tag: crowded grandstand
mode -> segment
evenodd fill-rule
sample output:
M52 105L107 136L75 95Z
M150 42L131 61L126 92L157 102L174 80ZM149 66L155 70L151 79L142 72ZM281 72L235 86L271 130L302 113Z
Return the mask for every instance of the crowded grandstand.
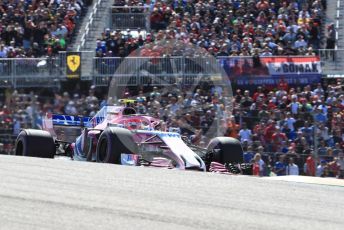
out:
M334 24L326 24L327 0L290 0L286 1L264 0L233 0L229 1L215 0L208 1L194 0L166 1L112 0L111 14L127 14L134 18L138 15L148 15L144 22L137 20L139 26L128 28L104 27L102 33L96 35L92 50L93 59L92 72L103 82L78 79L65 79L59 86L52 89L22 87L2 89L0 117L0 152L11 155L15 138L21 128L42 128L42 117L47 113L92 116L104 106L118 102L113 98L108 98L107 88L111 78L122 77L123 73L118 71L125 57L142 59L150 63L138 67L138 76L144 67L146 76L164 76L164 84L143 84L139 79L136 84L124 85L121 98L135 99L134 107L141 114L149 114L160 119L169 127L187 137L194 144L204 147L216 133L239 139L243 146L245 162L254 164L253 174L258 176L283 175L301 175L331 177L343 177L344 167L344 79L323 79L321 59L335 61L334 52L336 37ZM96 4L86 0L38 1L11 1L1 0L0 5L0 59L0 78L12 74L11 58L40 57L58 59L63 51L75 51L69 49L87 13ZM210 80L212 71L191 87L185 82L185 77L206 72L210 57L223 69L223 73L231 82L233 94L227 92L221 83ZM63 67L61 71L50 70L49 74L61 75L65 67L59 59L51 68ZM227 113L229 100L233 112ZM174 80L166 82L166 76ZM200 62L194 58L204 58ZM191 52L189 47L195 47Z
M151 53L163 55L165 53L158 47L154 47L154 41L164 39L175 39L190 43L206 49L208 53L214 56L252 56L257 48L261 56L282 55L315 55L315 51L320 48L322 27L324 15L325 1L253 1L157 1L151 7L150 24L153 33L149 33L144 37L140 34L134 39L130 34L130 30L126 31L125 35L119 31L112 31L108 27L97 41L96 51L98 56L127 56L140 47L144 46L147 53L139 55L152 55ZM138 6L143 5L145 1L115 1L114 6Z

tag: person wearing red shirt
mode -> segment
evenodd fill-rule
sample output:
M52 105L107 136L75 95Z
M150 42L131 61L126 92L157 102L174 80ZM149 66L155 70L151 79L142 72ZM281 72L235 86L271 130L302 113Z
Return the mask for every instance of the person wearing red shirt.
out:
M66 27L70 35L71 32L72 33L75 27L75 25L70 17L71 16L66 15L64 18L64 24Z
M274 104L273 100L269 100L269 102L267 106L268 110L275 110L277 107L275 103Z
M276 126L276 130L274 134L272 136L273 147L273 151L281 151L281 146L283 141L287 141L288 140L285 134L281 132L280 127Z
M268 123L269 125L265 128L264 132L264 136L265 142L267 145L267 147L268 151L272 151L272 135L275 133L276 129L276 122L272 120L271 119Z
M262 88L263 87L259 86L258 85L257 90L253 95L253 97L252 97L254 101L256 101L258 97L259 96L263 98L261 99L265 99L265 96L262 90Z
M150 20L152 29L157 29L155 30L161 29L161 23L163 20L163 15L159 12L158 8L154 8L152 13L150 17Z
M276 122L272 120L270 120L269 122L268 120L268 125L265 129L264 131L264 135L265 141L269 142L272 141L272 135L275 133L276 129Z
M315 176L316 170L316 164L314 159L312 155L313 154L310 154L307 159L306 162L306 175L309 176Z
M253 132L256 134L264 134L264 131L266 127L264 122L261 122L257 124L254 126Z

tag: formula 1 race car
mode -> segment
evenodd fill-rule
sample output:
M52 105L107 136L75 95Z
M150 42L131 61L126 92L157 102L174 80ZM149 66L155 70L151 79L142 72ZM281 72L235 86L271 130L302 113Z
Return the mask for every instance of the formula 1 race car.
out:
M15 155L19 155L46 158L54 158L55 155L61 155L70 156L73 160L86 161L138 166L144 166L174 168L188 170L194 170L207 171L211 170L211 163L216 162L222 164L239 164L243 162L243 151L240 142L234 138L224 137L217 137L212 139L206 148L202 148L192 144L178 133L174 132L167 132L158 119L145 115L138 115L133 107L123 106L105 106L93 117L85 117L65 115L47 114L43 121L43 130L25 129L20 132L16 140L15 147Z

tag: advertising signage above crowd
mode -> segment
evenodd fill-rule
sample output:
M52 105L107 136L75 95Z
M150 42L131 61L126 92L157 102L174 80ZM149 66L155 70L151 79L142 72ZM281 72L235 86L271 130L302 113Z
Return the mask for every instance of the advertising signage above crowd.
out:
M263 64L267 65L270 75L296 75L294 74L302 75L306 74L308 75L321 74L321 70L320 59L317 57L262 57L261 60Z
M289 84L310 84L320 82L322 76L322 72L320 58L316 56L290 57L254 57L241 57L219 58L220 63L221 65L232 82L238 85L277 85L282 77Z

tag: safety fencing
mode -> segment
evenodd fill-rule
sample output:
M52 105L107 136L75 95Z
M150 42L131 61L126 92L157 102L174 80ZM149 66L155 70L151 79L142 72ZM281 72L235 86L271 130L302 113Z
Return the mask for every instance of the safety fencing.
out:
M111 24L112 29L118 29L122 30L131 29L135 30L140 29L148 31L150 31L150 11L149 6L114 6L110 8L112 17Z
M250 85L252 86L264 84L267 85L276 85L282 78L290 84L311 84L319 81L322 76L328 74L340 74L343 76L344 68L340 68L343 62L339 60L344 54L339 53L341 50L319 50L319 56L284 56L262 57L261 58L232 56L226 57L191 57L181 56L177 57L173 56L160 57L97 57L94 51L79 52L80 56L80 65L81 71L80 80L92 81L97 86L107 86L111 80L115 80L118 85L168 85L176 83L187 85L195 84L203 79L221 83L226 76L234 84L246 86ZM67 52L62 52L54 58L32 58L0 59L0 88L11 87L16 88L45 86L46 87L55 87L59 85L61 81L68 80L66 72L67 68L66 61ZM330 55L335 55L335 59Z
M319 50L319 56L321 61L323 74L329 77L340 76L340 77L344 77L344 50L342 49L329 50L327 49L321 49L323 50Z
M196 58L174 57L129 57L127 58L95 58L94 61L93 75L95 80L95 85L105 84L109 83L103 80L106 79L111 79L116 80L117 84L124 85L168 85L176 83L189 84L193 84L202 78L207 77L215 78L221 75L221 69L216 59L214 58Z
M138 57L116 58L106 57L98 58L94 58L93 65L94 66L92 75L96 85L107 85L106 79L116 80L119 85L123 84L128 85L167 85L175 83L179 83L185 85L192 85L203 80L210 80L215 83L223 84L223 79L229 79L232 83L243 86L254 85L277 85L282 77L288 84L311 84L319 82L322 75L321 62L318 56L285 56L263 57L239 57L235 56L225 57L192 57L182 56L178 57L170 56L164 57Z
M55 86L60 83L60 81L65 79L64 75L61 71L61 66L62 64L60 58L19 58L17 59L0 59L0 87L4 88L9 87L20 88L31 87L44 86L48 87L51 86Z

